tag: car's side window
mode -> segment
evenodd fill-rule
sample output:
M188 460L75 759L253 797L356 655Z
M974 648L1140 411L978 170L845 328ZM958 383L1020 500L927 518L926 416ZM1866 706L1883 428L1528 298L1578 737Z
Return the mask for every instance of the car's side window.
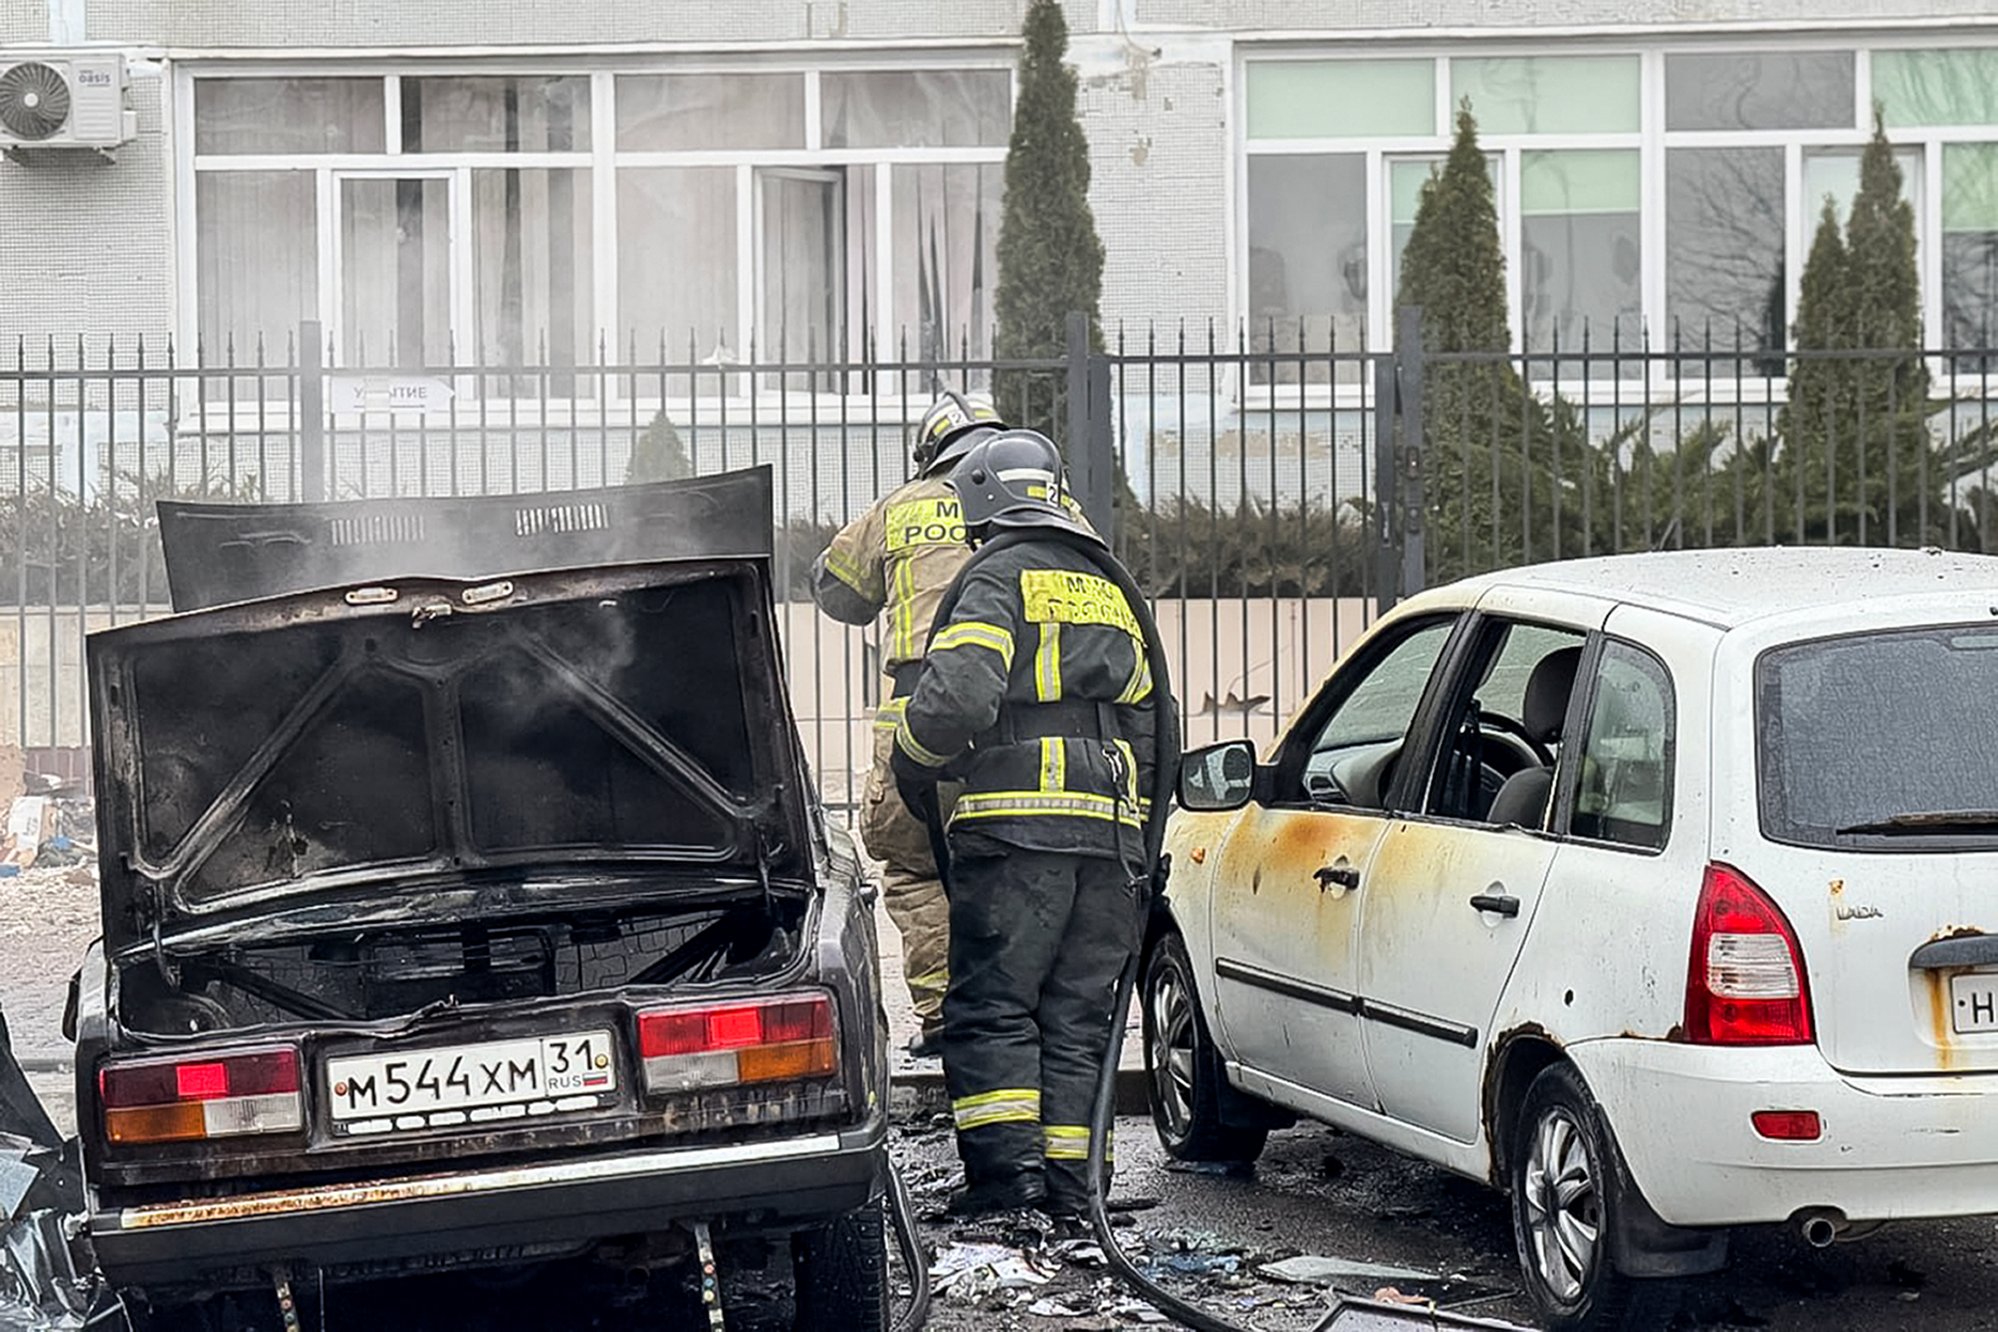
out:
M1541 830L1546 826L1567 713L1586 639L1581 629L1494 618L1484 623L1464 676L1454 690L1424 812L1435 818Z
M1671 815L1675 699L1668 670L1654 656L1629 644L1612 640L1604 644L1592 690L1569 830L1575 837L1647 850L1661 850L1666 843Z
M1445 619L1421 625L1392 645L1354 684L1335 677L1330 688L1346 692L1330 713L1320 721L1292 790L1279 792L1288 799L1382 809L1399 755L1425 691L1456 621Z

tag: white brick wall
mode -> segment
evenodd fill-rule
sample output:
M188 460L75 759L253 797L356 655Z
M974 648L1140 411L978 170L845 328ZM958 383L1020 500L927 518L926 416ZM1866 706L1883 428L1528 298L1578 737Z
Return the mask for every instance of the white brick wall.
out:
M1198 327L1208 318L1226 320L1228 299L1227 266L1229 107L1226 91L1227 44L1210 39L1152 41L1141 47L1109 37L1083 37L1072 50L1082 76L1080 109L1092 150L1092 205L1107 254L1101 315L1112 329L1120 319L1136 327L1163 313ZM1170 293L1169 309L1161 310L1161 294Z
M172 173L162 122L165 82L155 65L134 64L131 74L130 102L139 115L139 136L108 161L89 151L36 153L23 162L0 158L0 350L11 363L16 336L115 336L122 346L143 333L152 349L161 348L172 326L174 275Z

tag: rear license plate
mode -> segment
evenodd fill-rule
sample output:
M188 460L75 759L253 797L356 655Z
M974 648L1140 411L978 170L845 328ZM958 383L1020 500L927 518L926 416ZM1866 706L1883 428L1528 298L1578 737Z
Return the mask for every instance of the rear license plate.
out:
M343 1057L326 1061L325 1081L335 1132L351 1136L496 1123L599 1108L614 1101L618 1083L612 1034L596 1031L425 1049L391 1055Z
M1998 973L1972 973L1954 976L1951 980L1952 1024L1954 1032L1962 1034L1998 1031Z

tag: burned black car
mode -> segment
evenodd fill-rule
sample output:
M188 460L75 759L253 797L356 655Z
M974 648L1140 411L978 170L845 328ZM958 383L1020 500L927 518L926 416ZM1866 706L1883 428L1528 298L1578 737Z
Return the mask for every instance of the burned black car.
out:
M109 1280L158 1305L302 1275L335 1282L413 1271L595 1255L625 1269L691 1262L713 1245L756 1245L796 1262L800 1327L884 1327L885 1058L871 904L851 855L821 818L785 694L770 579L768 473L701 483L731 552L499 575L476 571L500 555L437 552L437 535L470 504L520 540L518 567L532 567L534 537L556 533L571 557L618 527L613 501L525 496L301 524L234 517L216 531L266 586L230 575L177 601L215 602L218 585L275 594L95 634L89 652L105 934L80 975L75 1024L79 1119L95 1249ZM390 567L445 569L451 576L360 577ZM358 577L320 590L285 590L331 571Z

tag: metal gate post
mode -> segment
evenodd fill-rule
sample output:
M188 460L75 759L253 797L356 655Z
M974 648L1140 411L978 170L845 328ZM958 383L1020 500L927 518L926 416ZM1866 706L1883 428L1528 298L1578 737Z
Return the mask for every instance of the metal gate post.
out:
M322 358L324 346L322 325L316 319L301 322L299 333L299 397L297 406L302 500L307 503L320 503L326 500L324 369Z
M1396 378L1393 352L1372 358L1373 380L1374 493L1372 499L1375 546L1374 592L1377 614L1385 614L1399 599L1402 560L1398 545L1399 497L1396 432Z
M1396 342L1397 413L1400 431L1399 459L1403 507L1399 593L1404 598L1420 593L1426 585L1424 454L1425 426L1424 416L1425 358L1422 339L1421 306L1401 306L1396 311Z
M1064 454L1069 471L1069 483L1088 520L1104 538L1114 544L1113 509L1115 463L1111 414L1110 357L1092 351L1088 315L1071 311L1066 322L1067 415L1068 433Z

